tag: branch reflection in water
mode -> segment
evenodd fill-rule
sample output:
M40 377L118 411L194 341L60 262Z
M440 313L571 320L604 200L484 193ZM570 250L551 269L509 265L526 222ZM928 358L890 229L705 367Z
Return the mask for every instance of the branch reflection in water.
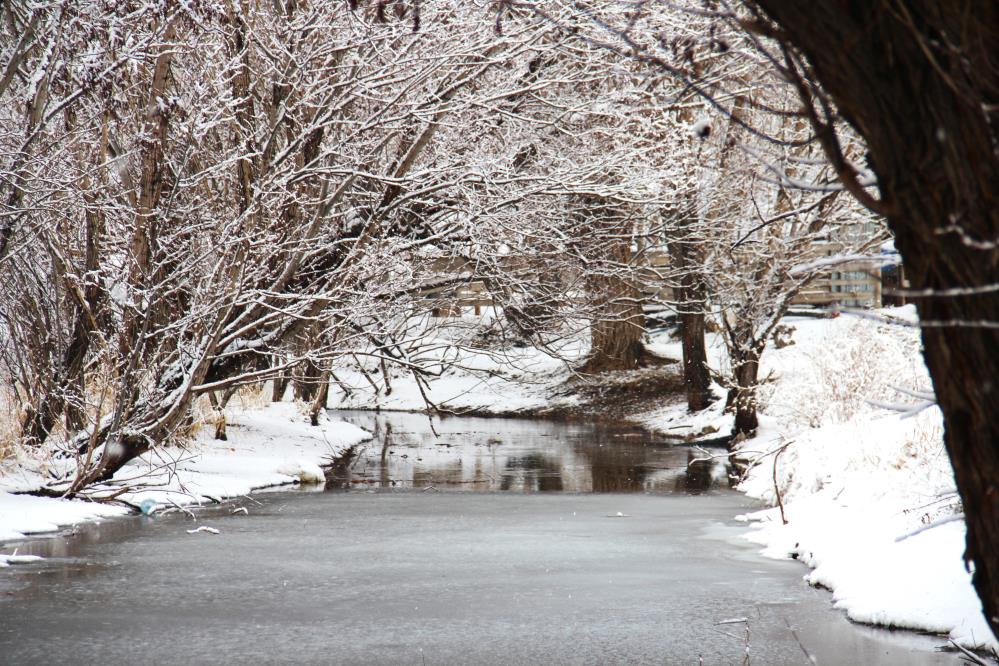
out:
M330 461L327 488L331 490L424 488L440 491L617 493L640 492L669 493L700 493L728 485L728 473L723 457L704 458L723 451L698 451L664 442L647 432L632 427L594 423L559 422L504 418L434 417L432 429L428 416L417 414L340 411L334 415L373 432L372 441L353 447Z

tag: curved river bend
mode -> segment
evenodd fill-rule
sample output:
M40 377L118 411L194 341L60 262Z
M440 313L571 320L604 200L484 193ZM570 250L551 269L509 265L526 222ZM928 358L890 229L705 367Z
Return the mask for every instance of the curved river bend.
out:
M57 537L20 544L20 552L46 555L44 563L0 570L0 663L7 664L681 664L809 664L808 653L820 664L958 664L956 655L934 651L943 640L853 625L832 607L829 593L806 586L799 562L763 560L740 535L748 529L731 518L756 506L727 487L725 469L709 462L688 467L688 449L659 444L642 432L605 426L508 419L448 418L436 421L437 438L422 415L347 412L334 415L375 431L377 438L334 464L326 492L289 491L259 494L237 503L249 512L233 514L234 504L200 511L197 522L218 528L220 535L186 533L193 523L182 515L128 518L85 527Z

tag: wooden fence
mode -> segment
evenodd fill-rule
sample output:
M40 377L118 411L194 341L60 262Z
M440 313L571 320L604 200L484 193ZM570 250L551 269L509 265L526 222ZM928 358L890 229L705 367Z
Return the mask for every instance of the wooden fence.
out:
M867 263L847 262L831 266L798 293L792 301L793 305L864 307L882 307L882 285L880 268ZM494 306L494 302L483 281L475 279L474 267L461 259L440 259L433 262L430 270L437 276L467 274L468 280L457 285L428 288L421 293L433 305L432 316L441 317L455 316L470 308L478 316L485 309ZM664 252L645 252L637 267L637 275L643 299L656 311L673 300L672 289L664 283L661 274L668 266L668 258ZM843 246L837 243L816 243L804 261L833 256L843 251ZM516 257L509 259L523 268Z

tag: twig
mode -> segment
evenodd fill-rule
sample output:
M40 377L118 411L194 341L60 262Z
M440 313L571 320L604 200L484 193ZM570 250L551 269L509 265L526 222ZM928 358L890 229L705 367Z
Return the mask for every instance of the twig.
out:
M712 630L718 633L729 637L738 640L742 640L742 637L736 635L716 628L712 627Z
M929 530L951 522L963 521L965 517L964 514L958 514L942 518L922 526L912 531L895 538L895 543L900 542Z
M167 499L173 506L174 510L187 514L192 520L196 520L195 514L190 510L180 505L172 499Z
M780 489L778 484L777 473L777 465L780 455L794 440L791 440L786 443L775 452L773 463L773 482L777 504L779 508L783 526L788 524Z
M989 664L980 657L964 647L955 642L953 639L949 639L950 643L965 656L965 658L975 664L982 666L989 666Z
M806 657L811 664L817 664L818 662L816 658L812 655L802 642L796 630L792 628L787 618L784 618L785 624Z

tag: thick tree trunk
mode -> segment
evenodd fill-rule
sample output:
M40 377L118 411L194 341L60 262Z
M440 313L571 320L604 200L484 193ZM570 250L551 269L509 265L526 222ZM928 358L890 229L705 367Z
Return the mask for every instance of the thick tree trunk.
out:
M705 315L707 307L707 287L701 274L700 247L704 240L693 236L699 220L697 201L699 187L690 187L682 192L677 205L664 210L671 236L668 246L672 271L676 274L675 299L681 331L683 371L688 410L694 412L702 410L709 406L714 398L710 391L711 380L708 369L705 339ZM685 123L694 124L696 107L687 105L678 109L678 119ZM719 168L723 167L732 148L728 145L722 150ZM738 96L732 117L742 114L743 97ZM701 65L692 63L696 77L701 75ZM714 209L708 213L713 217Z
M598 372L633 369L638 366L644 350L641 340L643 330L640 323L642 316L641 312L634 314L630 308L608 304L603 305L601 318L591 323L591 353L582 369L583 372Z
M697 311L681 312L680 317L684 379L686 391L688 410L694 412L702 410L709 406L713 400L710 388L710 375L708 371L705 337L705 315L702 309Z
M795 0L754 0L781 28L780 36L807 56L821 85L834 99L841 113L866 139L870 164L877 175L882 204L913 289L936 291L937 295L916 299L923 328L924 355L944 417L945 440L965 512L967 528L966 558L974 564L974 583L993 633L999 634L999 411L999 292L994 290L999 280L999 72L994 59L999 51L999 3L968 0L851 1L806 3Z
M306 360L299 365L293 376L293 385L295 398L304 402L311 402L315 400L317 393L319 389L322 372L318 365L314 362L310 360Z
M592 311L591 324L591 353L581 370L586 373L633 369L638 367L644 352L642 341L644 330L644 317L641 292L630 274L631 259L630 230L626 222L607 203L587 201L581 212L591 223L600 227L601 255L587 281Z

